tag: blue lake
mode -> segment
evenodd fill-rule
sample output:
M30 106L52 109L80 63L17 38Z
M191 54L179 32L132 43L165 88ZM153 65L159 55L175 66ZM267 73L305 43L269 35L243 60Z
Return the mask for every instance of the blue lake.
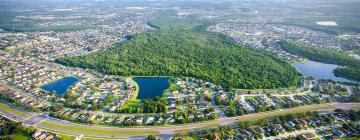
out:
M330 64L326 64L308 60L310 61L308 61L304 63L293 63L292 65L295 67L305 75L305 76L310 77L310 76L323 79L330 79L335 81L350 82L352 81L344 78L334 76L333 70L341 66Z
M60 79L51 83L45 85L40 88L47 91L55 91L57 95L61 95L67 92L68 87L72 85L78 81L78 79L74 77L67 77Z
M139 88L139 92L137 98L140 99L144 99L153 98L157 96L161 97L162 96L164 91L169 87L169 81L168 83L169 78L167 77L137 77L132 79L138 84Z

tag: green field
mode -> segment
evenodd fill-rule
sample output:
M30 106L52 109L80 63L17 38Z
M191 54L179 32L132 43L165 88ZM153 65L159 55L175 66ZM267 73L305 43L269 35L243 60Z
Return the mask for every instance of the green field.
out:
M41 124L42 126L46 126L52 128L63 130L67 130L79 133L84 133L84 135L87 133L96 134L100 134L119 135L146 135L157 134L158 132L159 131L147 130L110 130L95 128L90 128L92 127L74 125L72 126L67 126L54 123L50 122L42 122Z
M16 134L12 136L11 139L14 140L29 140L30 138L26 136L24 136L20 134Z
M76 136L64 134L62 133L55 133L57 137L58 136L61 140L73 140L77 137Z
M353 106L352 109L360 109L360 106Z
M75 138L81 136L76 134L72 134L60 132L49 131L56 134L56 136L60 138L60 140L74 140ZM111 140L128 140L125 138L115 138L103 137L99 137L93 136L95 137L90 136L92 137L88 136L84 136L80 139L83 140L102 140L106 139Z
M84 137L80 139L83 140L105 140L103 139L112 140L129 140L127 139L123 138L125 139L119 138L111 138L97 137Z
M127 101L129 102L125 105L120 108L122 109L133 108L137 108L141 102L142 101L138 99L134 99L134 100Z
M9 106L3 103L0 103L0 110L2 110L8 112L9 112L20 117L25 118L30 116L30 114L26 114Z
M211 124L203 127L190 129L181 130L177 130L174 132L181 133L186 133L193 130L196 130L210 128L215 128L221 126L220 124Z

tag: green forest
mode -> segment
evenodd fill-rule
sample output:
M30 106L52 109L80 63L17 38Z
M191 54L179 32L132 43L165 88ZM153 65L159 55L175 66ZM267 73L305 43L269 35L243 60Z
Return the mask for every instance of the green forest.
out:
M335 76L342 77L349 79L351 79L355 81L360 81L360 67L345 67L343 68L338 68L334 70L334 72Z
M357 59L352 57L347 53L342 51L336 51L332 50L320 49L308 47L301 45L296 44L292 42L286 41L281 41L279 44L281 45L283 49L290 53L305 57L311 60L330 64L336 64L345 67L341 67L334 70L335 77L336 76L341 77L349 79L356 81L360 81L360 60Z
M191 29L185 28L181 30L174 28L162 28L162 26L152 25L160 28L154 31L134 35L131 40L117 44L106 49L95 53L73 57L65 57L57 59L56 62L64 65L91 69L110 74L129 76L188 76L203 79L223 86L226 88L232 87L248 89L261 88L259 89L276 88L285 88L297 86L299 83L300 73L288 63L274 57L270 54L263 52L259 52L239 45L230 38L224 35L220 34L206 32L195 27ZM183 26L173 26L177 28ZM152 22L155 24L159 22ZM191 24L186 22L185 24Z

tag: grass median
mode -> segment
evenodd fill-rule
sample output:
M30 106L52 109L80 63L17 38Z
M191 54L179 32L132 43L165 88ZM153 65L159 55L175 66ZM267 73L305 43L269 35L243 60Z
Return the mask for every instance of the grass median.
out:
M203 129L213 128L221 126L221 125L217 123L215 124L210 124L202 127L196 128L187 129L179 130L175 130L176 133L186 133L194 130Z
M28 114L26 114L22 112L7 105L3 103L0 103L0 110L2 110L6 112L8 112L15 115L20 117L25 118L31 116Z
M57 136L62 140L73 140L81 135L76 134L72 134L60 132L50 131L51 132L56 134L56 136ZM81 137L81 140L105 140L103 139L110 140L127 140L129 139L123 138L115 138L103 137L91 136L93 137L87 136L83 136L85 137Z
M160 132L153 130L113 130L97 128L94 128L87 126L71 125L73 126L63 125L59 124L50 122L44 122L40 125L46 127L43 129L51 128L55 129L56 132L57 128L60 132L61 130L70 131L76 133L84 133L84 135L89 134L94 134L94 135L98 134L117 135L152 135L157 134Z
M273 111L265 112L250 114L248 114L252 116L248 117L242 118L235 122L243 122L252 121L256 121L260 119L270 118L273 117L282 116L290 114L303 113L311 111L322 110L330 109L334 109L336 108L332 105L307 105L309 106L304 106L292 108L284 109Z

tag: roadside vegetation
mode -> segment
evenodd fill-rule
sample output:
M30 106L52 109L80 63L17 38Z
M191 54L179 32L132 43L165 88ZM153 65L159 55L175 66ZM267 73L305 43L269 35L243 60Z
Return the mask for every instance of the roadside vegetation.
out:
M75 126L70 126L62 125L50 122L42 122L41 125L46 126L50 126L48 127L54 128L58 130L71 130L74 132L84 133L99 134L103 134L122 135L136 135L153 134L157 134L158 132L159 131L149 130L118 130L102 129L89 127L86 125L81 126L73 125ZM41 127L40 125L39 127Z
M8 112L9 112L16 115L20 117L28 117L29 115L30 114L26 114L9 106L3 103L0 103L0 110L2 110Z

